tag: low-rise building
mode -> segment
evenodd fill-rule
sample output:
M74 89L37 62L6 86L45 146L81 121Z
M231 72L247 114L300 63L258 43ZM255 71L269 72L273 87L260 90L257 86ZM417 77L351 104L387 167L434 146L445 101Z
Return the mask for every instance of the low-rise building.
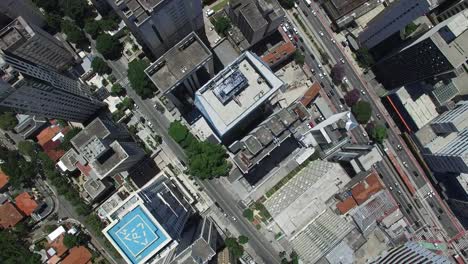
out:
M38 204L29 193L25 192L23 192L16 197L15 200L16 207L26 216L31 216L38 207Z
M0 227L7 229L11 228L15 226L24 219L24 215L18 210L14 204L10 202L7 202L1 205L0 206Z

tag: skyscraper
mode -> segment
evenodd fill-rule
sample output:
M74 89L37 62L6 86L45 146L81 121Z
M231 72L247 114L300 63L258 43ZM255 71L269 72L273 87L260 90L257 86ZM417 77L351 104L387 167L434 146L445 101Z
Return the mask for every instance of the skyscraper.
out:
M142 45L149 49L156 59L172 47L192 31L198 32L202 30L204 25L201 0L107 0L114 9L125 22L127 26Z
M83 122L90 118L98 109L105 105L93 97L88 86L77 80L74 80L43 66L38 65L13 55L8 55L4 54L3 59L0 56L0 73L1 77L0 84L0 108L6 109L10 109L16 112L40 116L50 118L55 118L79 122Z
M437 264L448 264L452 262L443 256L437 255L429 250L413 242L408 242L403 245L394 248L384 253L375 261L370 263L376 264L405 263L411 263L430 264L428 263Z
M49 67L56 70L65 70L74 60L72 53L65 48L64 44L34 24L27 22L23 17L18 17L0 31L0 49L6 54L12 54L37 64Z
M467 62L468 51L466 48L468 45L468 10L467 10L442 22L431 29L410 44L378 62L374 68L374 72L381 83L388 89L396 88L407 84L430 79L438 78L442 79L454 78L458 78L466 79L467 73Z

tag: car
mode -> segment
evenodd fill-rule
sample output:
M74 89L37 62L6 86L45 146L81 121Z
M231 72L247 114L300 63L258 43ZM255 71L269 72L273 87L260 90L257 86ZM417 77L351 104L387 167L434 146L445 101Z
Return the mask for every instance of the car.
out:
M380 114L377 113L376 116L379 120L381 118Z
M315 75L315 70L313 69L311 69L312 74Z
M214 10L209 8L209 9L206 10L206 17L209 17L215 14Z
M397 193L400 195L402 195L402 192L399 190L397 190Z
M304 46L300 46L300 48L304 53L305 51L305 50Z
M366 93L362 88L361 90L361 94L365 95Z
M325 34L321 31L319 31L319 35L323 37L324 35Z
M283 24L282 28L285 33L287 32L287 29Z
M335 94L332 89L330 92L333 97Z
M391 186L388 187L390 188L388 189L393 190L393 187Z
M293 38L295 41L296 42L300 41L299 40L296 34L295 36L294 34Z
M323 75L326 76L327 76L327 74L324 70L323 72Z
M288 34L288 37L291 41L293 39L291 34Z
M345 64L345 60L342 58L340 58L340 62L343 64Z
M298 34L298 32L297 28L293 27L293 30L295 34Z
M340 104L339 107L342 111L344 108L344 106Z
M315 126L313 122L311 120L307 125L309 129L311 129Z
M320 70L322 67L322 65L320 63L317 65Z
M294 6L296 9L300 7L298 5L295 1Z
M315 17L317 13L315 10L314 11L313 9L312 13Z
M401 145L399 144L398 143L397 148L398 150L402 150L403 149Z
M416 177L418 177L419 176L417 172L415 171L413 171L413 175Z
M341 43L343 47L347 47L347 45L346 41L341 41Z
M331 42L335 44L336 44L336 43L335 39L331 38Z
M348 83L348 80L346 76L344 76L342 80L344 83Z
M323 79L323 77L324 77L322 73L319 73L319 77Z
M407 162L403 161L402 164L403 162L404 167L408 168L409 166Z
M328 97L332 97L331 93L329 91L327 94Z
M361 134L365 137L367 137L367 134L364 132Z

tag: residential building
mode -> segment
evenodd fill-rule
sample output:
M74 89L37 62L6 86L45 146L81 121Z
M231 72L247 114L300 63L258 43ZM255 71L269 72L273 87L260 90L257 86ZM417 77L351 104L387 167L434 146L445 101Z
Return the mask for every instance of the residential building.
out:
M284 82L276 76L266 64L259 58L251 52L245 52L227 67L220 72L195 93L195 105L219 138L226 142L232 142L241 135L247 131L244 130L267 112L268 103L273 95L280 89L285 87Z
M27 21L22 17L18 17L0 31L0 48L6 55L13 55L27 60L35 64L45 66L58 71L64 70L72 64L74 60L72 53L57 39L37 26Z
M367 23L366 27L359 35L359 41L361 46L364 46L370 49L374 47L395 33L405 28L410 23L417 18L426 14L429 10L429 2L425 0L396 0L388 6L377 16Z
M86 264L91 263L92 257L93 257L90 251L84 246L75 246L69 250L68 254L64 257L63 258L60 263L63 264Z
M436 111L436 106L432 101L429 95L428 95L416 87L406 86L408 87L403 87L393 90L382 100L387 109L402 131L407 131L409 134L417 131L440 114Z
M0 227L4 229L8 229L13 227L17 225L18 223L24 219L24 215L16 208L14 204L10 202L7 202L1 205L0 206Z
M325 0L322 2L322 6L333 24L331 25L336 29L340 29L344 28L354 22L355 19L365 14L379 5L381 5L381 0Z
M264 62L268 64L270 68L274 69L274 68L282 63L295 54L296 50L296 48L292 42L288 41L289 42L282 42L277 46L275 47L266 54L261 57Z
M196 91L214 75L213 62L213 56L211 52L200 39L195 32L192 32L160 57L147 68L145 72L158 89L160 93L166 97L181 110L192 110L193 100Z
M139 192L132 195L127 198L112 211L107 217L110 223L103 231L104 235L123 257L127 263L133 264L162 261L168 263L173 258L179 244L178 239L179 239L184 227L192 213L192 209L174 185L166 176L160 174L151 181L146 184Z
M465 48L468 44L468 9L435 26L411 43L376 63L374 71L378 79L387 89L391 89L420 81L430 81L442 79L459 78L467 80L467 67L466 62L467 52Z
M461 101L456 105L454 109L448 111L433 120L430 125L419 131L416 135L421 146L421 151L427 163L433 171L438 172L468 173L468 101Z
M27 22L35 24L37 26L42 27L46 25L46 22L44 17L38 8L29 0L2 0L0 3L0 17L5 17L6 20L0 19L0 27L7 25L1 22L6 21L8 23L20 16L24 18Z
M243 174L247 174L251 170L257 165L261 163L263 159L267 158L277 148L283 143L288 143L288 139L294 139L293 134L297 127L304 121L310 119L310 114L307 110L301 103L298 102L278 111L269 117L254 129L248 135L229 146L229 150L234 154L233 160L236 165Z
M24 192L15 197L15 204L18 209L26 216L31 216L38 207L38 204L30 194L26 192Z
M428 263L437 264L448 264L453 262L441 255L437 255L433 252L414 242L406 242L406 243L397 247L391 249L385 252L379 256L376 260L370 263L376 264L403 263L409 263L417 259L418 263L425 264L430 264Z
M54 71L15 56L4 55L3 60L0 56L0 75L2 79L0 82L0 107L13 110L15 112L43 117L60 119L78 122L85 122L105 104L94 98L89 87L78 80L71 79Z
M229 2L227 9L228 14L231 20L240 30L250 45L253 45L265 37L277 30L284 18L284 12L279 4L276 0L233 0Z
M431 12L430 17L435 23L439 23L459 13L468 8L468 0L455 0L453 1L447 1L443 3L436 8Z
M199 0L107 0L116 12L122 19L141 45L147 48L152 54L154 58L158 58L175 45L192 31L198 32L202 32L204 25L202 7L202 2Z

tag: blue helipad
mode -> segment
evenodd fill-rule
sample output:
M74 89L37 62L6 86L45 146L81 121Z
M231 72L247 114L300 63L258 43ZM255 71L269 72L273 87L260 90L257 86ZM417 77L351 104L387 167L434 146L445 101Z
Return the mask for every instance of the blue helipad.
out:
M126 214L120 221L107 231L109 235L119 247L121 252L123 252L132 263L138 263L150 254L154 254L154 251L168 239L162 231L152 219L146 213L141 206L137 206L131 211Z

